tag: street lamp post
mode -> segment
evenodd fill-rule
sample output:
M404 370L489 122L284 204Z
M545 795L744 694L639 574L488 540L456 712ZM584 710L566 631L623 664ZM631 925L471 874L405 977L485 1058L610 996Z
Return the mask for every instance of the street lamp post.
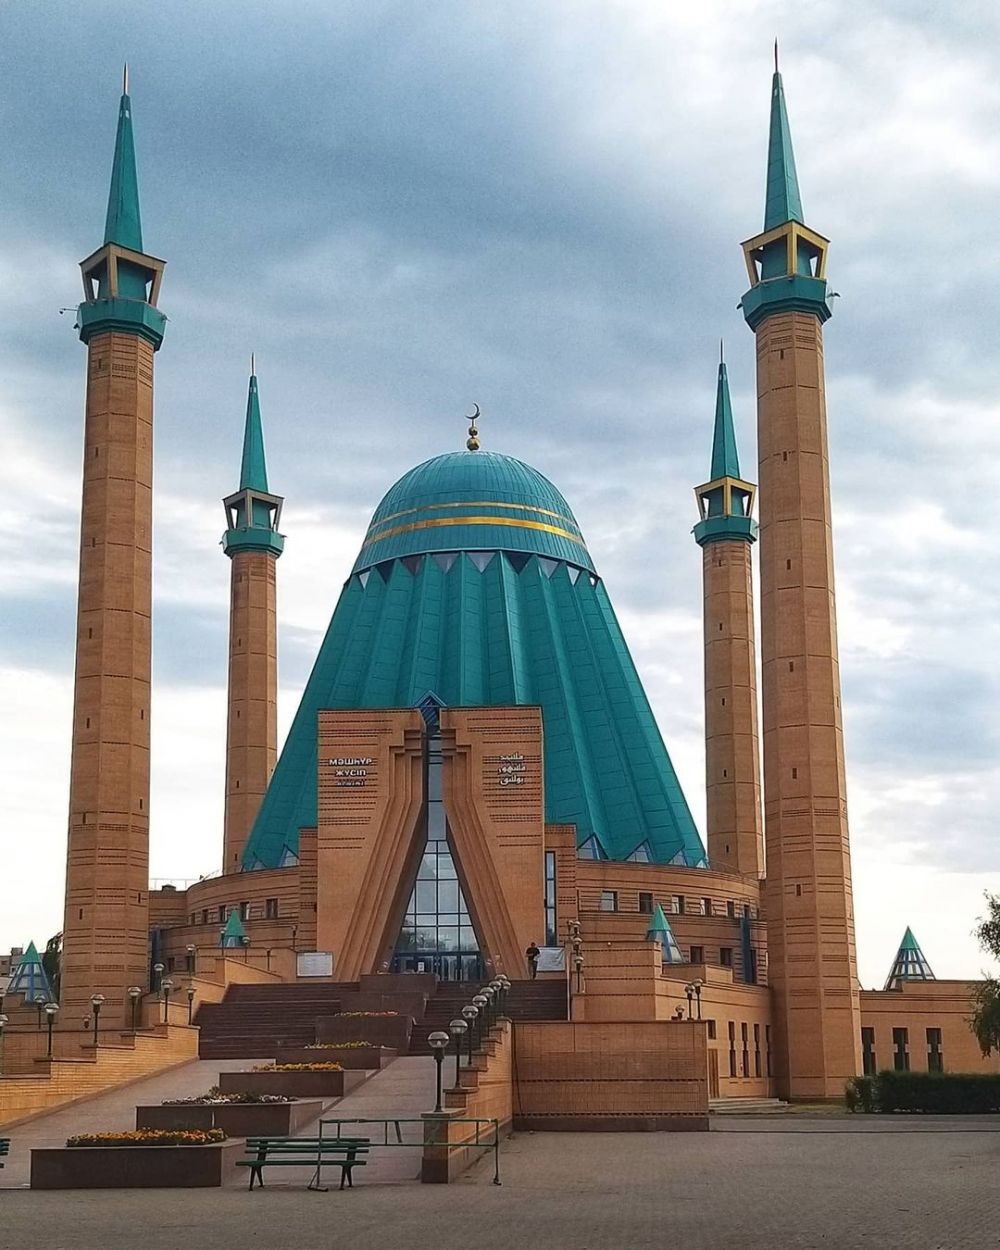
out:
M193 1022L193 1004L195 996L195 991L193 985L189 985L186 992L188 1007L188 1020L187 1020L189 1027Z
M494 1015L494 991L491 985L488 984L480 988L480 993L486 1000L486 1021L487 1035L492 1028L495 1022Z
M163 1002L163 1023L168 1024L169 999L170 993L173 987L173 982L169 979L165 979L161 981L161 991Z
M687 1017L689 1020L693 1018L692 1006L694 993L694 987L692 983L689 983L684 986L684 991L687 998Z
M37 1021L37 1028L40 1032L42 1028L42 1014L45 1006L48 1000L46 996L40 993L35 997L34 1001L36 1009Z
M703 981L699 979L695 979L692 983L696 999L696 1010L697 1018L700 1022L702 1018L701 1001Z
M442 1069L444 1053L449 1043L449 1035L442 1031L434 1031L428 1037L428 1042L432 1050L436 1065L436 1094L435 1113L442 1113Z
M101 1008L105 1001L105 996L99 993L95 993L91 998L93 1017L93 1044L96 1048L98 1044L99 1019Z
M187 972L189 976L194 976L196 965L196 956L197 948L195 944L188 944L186 948L186 960Z
M576 991L578 994L582 992L582 971L584 964L584 960L581 954L577 953L574 957L574 964L576 972Z
M473 997L472 1003L478 1010L476 1021L477 1047L481 1044L485 1037L489 1027L488 1020L488 1000L484 994L480 993Z
M52 1002L46 1005L44 1009L47 1017L47 1057L50 1061L53 1056L53 1029L56 1017L59 1010L59 1004Z
M134 1035L137 1031L137 1012L139 1003L143 992L140 986L133 986L128 989L127 993L130 1000L131 1010L131 1030Z
M152 970L154 975L152 989L154 993L159 992L162 975L165 969L165 965L159 962L154 964Z
M462 1046L462 1037L467 1031L468 1025L465 1019L458 1017L450 1021L449 1030L454 1040L455 1048L455 1079L454 1084L455 1088L460 1088L460 1070Z
M471 1067L473 1060L473 1050L475 1027L475 1023L479 1013L476 1006L470 1004L462 1008L461 1013L467 1023L468 1029L468 1066Z
M5 1014L0 1014L0 1075L2 1075L4 1070L4 1044L5 1030L10 1018Z

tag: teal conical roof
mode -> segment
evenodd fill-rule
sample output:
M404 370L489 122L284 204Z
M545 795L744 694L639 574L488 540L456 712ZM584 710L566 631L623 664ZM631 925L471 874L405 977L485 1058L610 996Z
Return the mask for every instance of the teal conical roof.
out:
M644 842L653 861L704 864L703 848L602 581L595 572L580 530L565 499L545 477L521 461L494 453L476 452L439 456L404 475L379 504L352 574L344 587L244 853L245 868L276 866L297 852L299 830L316 823L316 723L319 710L416 707L430 690L448 706L539 705L544 719L546 820L576 825L579 846L594 839L604 857L625 860Z
M34 942L31 941L12 972L6 992L7 996L22 994L26 1003L34 1004L40 1001L48 1002L55 1001L55 996Z
M143 252L137 175L132 123L131 101L126 89L121 96L106 221L104 243L113 243L136 252Z
M740 478L740 470L726 365L721 359L719 365L710 478L714 480L724 477Z
M660 942L663 953L663 962L674 963L684 962L681 952L669 923L661 905L657 903L652 914L649 927L645 935L647 940Z
M907 926L884 988L888 990L898 988L902 981L913 980L932 980L936 979L910 927Z
M788 116L781 75L775 70L772 81L764 223L764 232L789 221L804 222Z
M251 489L267 493L268 486L257 377L250 374L241 465L240 490Z
M238 911L234 909L230 911L225 928L221 936L220 946L224 948L242 947L247 944L247 935Z

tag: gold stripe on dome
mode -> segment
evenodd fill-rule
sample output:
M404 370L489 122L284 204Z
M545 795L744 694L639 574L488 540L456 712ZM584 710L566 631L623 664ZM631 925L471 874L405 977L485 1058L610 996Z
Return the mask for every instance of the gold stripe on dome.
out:
M382 525L406 515L411 515L418 512L448 508L493 507L501 509L524 511L554 518L576 527L574 518L541 507L520 504L489 501L463 501L465 502L431 503L393 513L372 522L373 525Z
M466 516L451 518L438 518L402 525L367 538L362 545L363 549L376 542L405 533L434 527L468 525L493 525L523 528L550 533L564 538L586 549L582 537L575 535L564 529L542 522L510 518L479 516Z

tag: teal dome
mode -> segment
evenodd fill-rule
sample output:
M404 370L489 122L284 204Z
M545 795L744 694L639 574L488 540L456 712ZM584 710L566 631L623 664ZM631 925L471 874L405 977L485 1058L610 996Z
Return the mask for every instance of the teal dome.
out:
M353 570L354 574L391 559L445 551L513 551L561 560L593 572L593 565L577 523L563 495L539 471L512 457L493 452L448 452L412 468L387 492L375 512Z

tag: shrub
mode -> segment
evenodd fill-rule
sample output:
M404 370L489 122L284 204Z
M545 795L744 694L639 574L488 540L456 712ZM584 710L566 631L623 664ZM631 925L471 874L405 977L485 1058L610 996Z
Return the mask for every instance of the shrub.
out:
M66 1146L71 1147L194 1146L216 1144L226 1140L226 1135L221 1129L201 1130L147 1130L139 1130L75 1135L67 1139Z
M254 1066L252 1070L257 1072L316 1071L343 1071L342 1065L335 1062L316 1062L314 1063L273 1063Z
M354 1011L334 1013L342 1018L376 1018L397 1017L401 1013L391 1010L385 1011Z
M228 1093L221 1093L216 1087L202 1095L186 1098L164 1100L162 1106L214 1105L285 1104L293 1100L285 1095L249 1092L245 1091Z
M985 1074L920 1072L900 1072L888 1070L879 1073L875 1080L875 1094L878 1110L885 1112L918 1112L936 1114L980 1114L1000 1111L1000 1074L989 1073Z
M316 1050L335 1049L362 1049L377 1048L377 1044L370 1043L366 1041L348 1041L346 1042L320 1042L308 1044L304 1049Z
M845 1104L850 1112L860 1111L870 1113L875 1110L875 1090L874 1079L869 1076L852 1077L845 1088Z

